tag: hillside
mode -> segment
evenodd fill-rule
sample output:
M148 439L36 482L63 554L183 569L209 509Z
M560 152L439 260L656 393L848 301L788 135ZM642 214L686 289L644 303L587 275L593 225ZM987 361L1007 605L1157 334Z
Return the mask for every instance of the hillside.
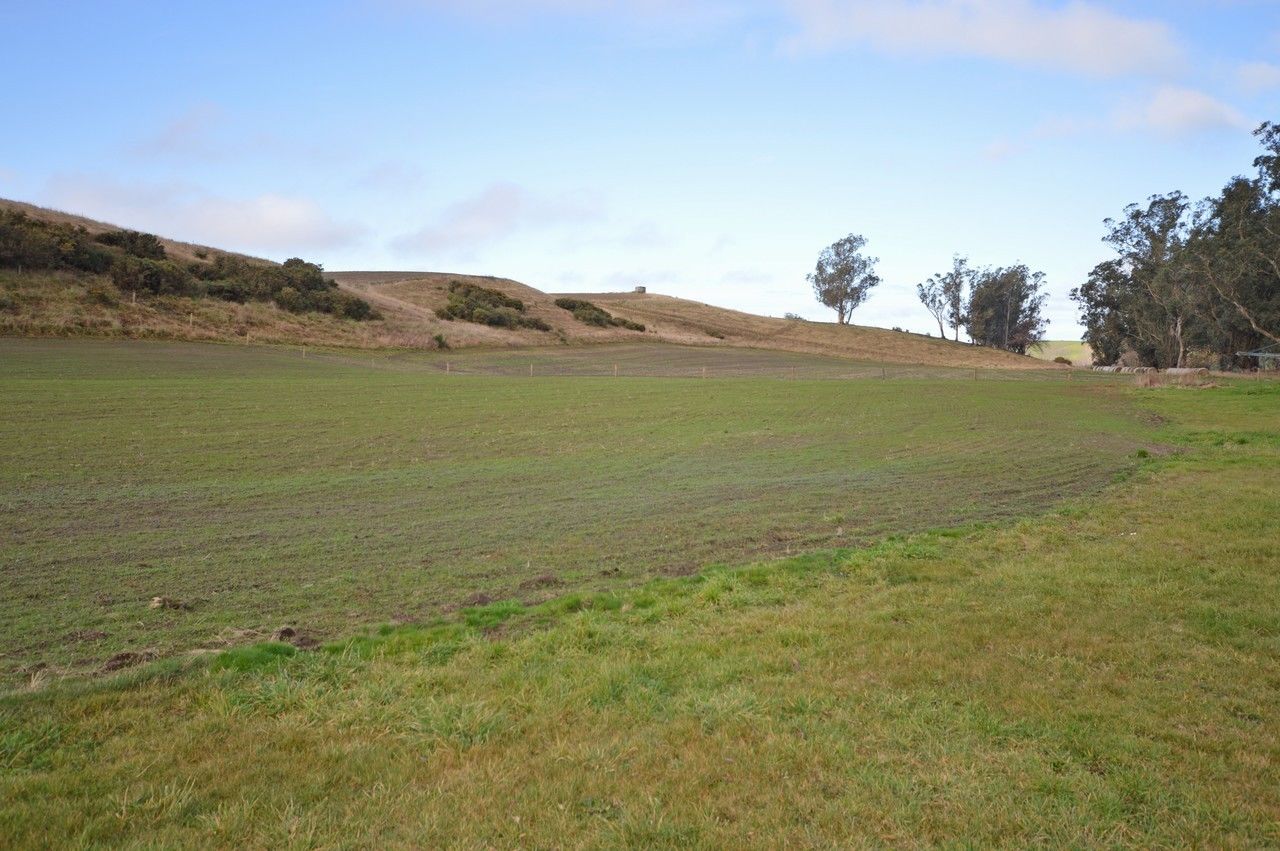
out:
M684 344L762 348L812 354L825 354L867 361L981 368L1044 369L1046 365L1042 360L920 335L863 326L771 318L665 295L649 293L547 293L514 280L443 273L439 272L332 272L339 285L366 298L388 316L417 318L434 333L442 333L453 346L539 345L548 342L547 333L529 330L515 331L437 319L434 311L446 304L449 282L456 280L498 290L525 303L529 315L543 320L553 328L552 339L558 342L585 343L635 342L640 339ZM617 316L646 326L644 334L619 328L598 328L583 324L553 303L561 296L587 300Z
M377 310L377 319L360 321L310 309L283 310L268 297L227 299L168 292L161 294L122 290L108 275L75 270L27 270L0 268L0 334L15 336L79 336L264 343L359 348L430 349L442 346L498 348L553 345L658 342L686 345L746 347L835 356L871 362L981 368L1041 369L1046 363L1032 358L886 329L770 318L658 294L590 293L573 295L609 312L616 320L644 325L643 331L612 325L591 325L554 303L559 296L510 279L457 274L403 271L355 271L326 273L344 292L361 297ZM502 327L439 317L454 282L492 290L521 301L528 324L547 329ZM201 245L161 238L167 262L199 271L220 258L234 258L263 267L278 264ZM37 221L83 229L92 236L119 230L117 225L0 198L0 211L15 211Z
M1028 350L1028 354L1036 358L1051 361L1057 357L1063 357L1071 361L1074 366L1089 366L1093 361L1093 351L1089 344L1082 341L1060 340L1046 340Z

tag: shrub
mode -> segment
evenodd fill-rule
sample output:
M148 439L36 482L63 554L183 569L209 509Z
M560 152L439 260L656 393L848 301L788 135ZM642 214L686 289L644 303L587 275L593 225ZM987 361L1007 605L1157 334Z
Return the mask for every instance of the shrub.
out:
M571 312L575 319L586 324L599 327L622 327L630 330L644 332L645 325L613 316L607 311L588 301L568 297L556 298L554 303L559 307Z
M275 303L282 309L292 312L303 312L306 308L306 301L300 292L292 287L287 286L282 288L275 294L274 299Z
M72 269L97 273L105 272L113 262L111 252L96 245L83 227L47 222L29 217L24 212L0 210L0 267L40 269Z
M443 334L437 333L432 338L437 349L446 350L450 348L448 343Z
M166 258L165 248L159 238L152 234L129 230L114 230L99 234L94 238L97 242L122 249L126 254L143 259L162 260Z
M447 304L435 312L438 317L447 320L459 320L506 328L528 328L545 331L550 330L550 326L542 320L524 315L525 307L523 302L498 291L459 281L452 281L449 286Z
M196 282L187 270L171 262L142 259L133 257L120 257L114 262L111 268L112 281L118 289L152 293L158 295L190 295L197 294Z
M101 274L109 272L118 290L164 295L209 296L242 303L248 301L274 301L289 310L325 312L356 320L381 319L380 314L363 298L339 291L336 282L324 277L322 266L292 257L280 266L219 254L211 262L180 265L166 259L163 243L155 235L128 230L112 230L93 237L83 227L44 221L21 212L0 210L0 268L67 269ZM202 248L196 256L208 256ZM90 298L105 303L91 293Z
M1055 363L1071 366L1073 361L1061 356L1056 356L1053 360L1054 364Z

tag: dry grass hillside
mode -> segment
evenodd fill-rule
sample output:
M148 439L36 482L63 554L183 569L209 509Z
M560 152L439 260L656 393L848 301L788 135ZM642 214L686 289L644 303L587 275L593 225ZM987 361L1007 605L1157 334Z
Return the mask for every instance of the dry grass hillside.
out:
M362 348L437 349L442 338L449 347L510 347L655 341L687 345L747 347L836 356L874 362L981 368L1044 369L1045 361L913 334L874 328L770 318L663 295L624 293L575 294L621 319L645 325L645 331L588 325L554 303L557 296L510 279L457 274L404 271L329 272L342 289L360 295L376 307L382 318L358 322L320 313L284 311L270 302L242 303L173 295L140 297L115 289L109 276L67 272L0 270L0 334L26 336L90 336L294 344ZM524 316L545 324L550 330L498 327L439 317L436 312L448 302L450 284L457 281L495 290L524 302ZM117 229L117 225L0 198L0 209L20 211L35 219L80 226L94 234ZM161 238L170 260L191 263L232 252Z
M23 202L0 198L0 210L10 210L24 213L33 218L45 221L82 227L92 234L97 234L123 228L127 226L108 223L66 212L42 207ZM218 254L243 257L261 262L272 262L261 258L201 245L169 239L158 235L170 258L184 262L191 262Z
M651 340L684 344L764 348L805 353L834 355L868 361L987 368L1044 369L1044 361L999 351L914 334L870 327L770 318L659 294L617 293L550 294L509 279L441 273L386 272L341 272L332 274L341 286L363 296L389 316L413 315L455 346L535 345L548 342L599 343ZM525 302L528 315L547 321L554 331L507 330L436 318L435 311L447 302L449 283L455 280L495 289ZM644 333L617 328L597 328L576 321L570 313L554 305L555 299L565 295L588 300L616 316L646 325Z

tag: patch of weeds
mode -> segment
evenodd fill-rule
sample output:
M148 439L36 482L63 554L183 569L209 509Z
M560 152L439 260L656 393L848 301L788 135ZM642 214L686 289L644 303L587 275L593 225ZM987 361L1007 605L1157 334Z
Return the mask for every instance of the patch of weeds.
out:
M538 608L539 613L551 616L572 613L580 611L585 607L586 601L582 594L572 593L543 603Z
M297 654L297 649L289 644L277 642L264 642L244 647L233 648L222 652L215 659L212 667L216 670L228 670L240 673L276 666Z
M485 744L499 736L510 728L511 722L503 710L482 704L443 703L432 701L413 724L414 731L448 745L465 749Z
M46 770L52 768L52 756L62 742L66 732L63 726L49 719L44 719L26 727L19 726L0 715L0 767L6 771L29 770Z
M610 594L600 594L593 597L590 602L591 609L601 611L615 611L620 610L623 604L622 598L616 595Z
M483 630L489 630L495 628L510 618L524 612L524 607L519 601L510 600L491 603L487 605L466 608L461 611L464 623L473 628Z
M588 701L593 707L602 708L623 703L629 707L643 707L650 716L657 712L676 693L671 680L649 665L630 665L620 670L615 670L604 677L604 681L594 689Z

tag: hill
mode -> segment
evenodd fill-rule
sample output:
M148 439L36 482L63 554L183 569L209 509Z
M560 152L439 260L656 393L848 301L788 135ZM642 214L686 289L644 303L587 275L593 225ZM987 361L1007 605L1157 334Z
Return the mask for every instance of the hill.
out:
M1082 341L1060 340L1046 340L1035 346L1031 347L1027 353L1033 357L1050 361L1057 357L1063 357L1069 360L1076 366L1089 366L1093 359L1093 352L1089 344Z
M448 286L453 280L490 288L522 301L529 316L541 319L553 329L552 339L558 342L585 343L613 343L646 340L692 345L763 348L810 354L823 354L876 362L981 368L1044 369L1045 363L1037 359L916 334L871 327L766 317L671 296L649 293L548 293L509 279L443 273L366 271L331 273L340 285L370 301L388 316L413 316L455 346L536 345L548 343L547 333L530 330L514 331L439 319L434 313L448 301ZM612 327L595 327L578 321L554 303L559 297L586 300L615 316L645 325L643 333Z
M328 298L338 300L356 295L377 309L374 319L345 318L335 309L281 308L279 297L202 297L173 288L147 292L123 288L106 273L80 270L0 268L0 334L15 336L82 336L286 344L369 349L414 349L662 342L685 345L745 347L828 355L871 362L971 368L1043 369L1044 361L919 335L860 326L770 318L664 295L625 293L552 294L511 279L459 274L404 271L356 271L325 273L339 285ZM211 265L236 263L258 269L280 266L269 261L161 237L165 261L200 280ZM441 318L440 314L458 287L520 303L518 324L484 313L485 322ZM84 229L78 240L95 246L97 236L121 230L115 225L25 203L0 199L0 212L12 212L63 230ZM556 304L566 296L588 305L574 312ZM212 284L197 284L197 292L212 291Z

